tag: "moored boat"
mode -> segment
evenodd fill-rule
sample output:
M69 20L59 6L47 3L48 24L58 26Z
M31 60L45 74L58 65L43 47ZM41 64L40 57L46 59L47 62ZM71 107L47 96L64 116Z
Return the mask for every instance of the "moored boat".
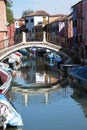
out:
M61 71L63 72L64 76L68 76L69 71L74 68L76 68L80 66L79 64L61 64L60 67Z
M17 53L12 53L9 57L8 61L10 68L13 68L11 69L15 70L19 69L22 62L21 57L20 55L19 57Z
M75 84L81 88L82 89L86 90L87 92L87 66L80 66L80 67L72 69L69 73L69 75Z
M3 127L3 129L6 129L7 126L23 126L23 124L21 116L16 110L13 106L12 103L11 104L9 100L5 95L1 94L0 95L0 127Z
M9 91L12 78L11 73L7 71L4 69L0 68L0 93L5 94Z

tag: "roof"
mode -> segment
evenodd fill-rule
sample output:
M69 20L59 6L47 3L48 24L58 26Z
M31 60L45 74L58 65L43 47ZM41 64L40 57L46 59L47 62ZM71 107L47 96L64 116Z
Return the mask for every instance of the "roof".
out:
M56 15L59 16L54 18L56 19L49 20L49 24L60 21L65 21L63 20L67 19L67 15Z
M43 10L38 10L40 11L37 11L27 14L26 17L33 16L49 16L49 14Z
M79 4L83 2L81 1L79 1L79 2L72 6L71 8L73 8L77 6Z

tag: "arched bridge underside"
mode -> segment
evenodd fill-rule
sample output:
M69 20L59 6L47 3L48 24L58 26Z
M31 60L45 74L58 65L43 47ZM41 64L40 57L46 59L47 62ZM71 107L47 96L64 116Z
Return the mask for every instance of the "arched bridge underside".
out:
M32 47L38 47L45 48L56 51L57 53L61 48L61 47L57 45L47 42L42 42L44 41L40 42L36 42L32 41L34 42L25 42L27 43L22 42L18 44L14 45L10 47L8 47L2 50L0 50L0 60L1 62L4 58L12 53L21 49Z

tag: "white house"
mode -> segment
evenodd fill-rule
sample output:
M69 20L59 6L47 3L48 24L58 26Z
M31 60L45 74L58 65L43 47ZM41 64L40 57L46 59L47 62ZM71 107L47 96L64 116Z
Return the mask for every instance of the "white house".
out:
M44 26L47 22L48 24L49 14L42 10L39 11L36 11L29 14L25 17L25 25L27 33L27 40L35 40L35 26L39 25L43 25Z

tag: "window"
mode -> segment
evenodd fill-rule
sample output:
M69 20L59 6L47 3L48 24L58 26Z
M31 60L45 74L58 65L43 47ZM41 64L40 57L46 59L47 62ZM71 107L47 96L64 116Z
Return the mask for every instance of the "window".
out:
M38 22L38 24L42 24L42 22Z
M16 30L16 34L20 33L18 32L20 31Z
M28 33L28 29L26 27L26 33Z
M28 23L28 20L26 18L25 23Z
M31 19L31 23L35 22L34 21L34 19Z
M32 33L34 33L34 28L32 28Z
M73 23L73 27L77 27L77 20L74 20Z

